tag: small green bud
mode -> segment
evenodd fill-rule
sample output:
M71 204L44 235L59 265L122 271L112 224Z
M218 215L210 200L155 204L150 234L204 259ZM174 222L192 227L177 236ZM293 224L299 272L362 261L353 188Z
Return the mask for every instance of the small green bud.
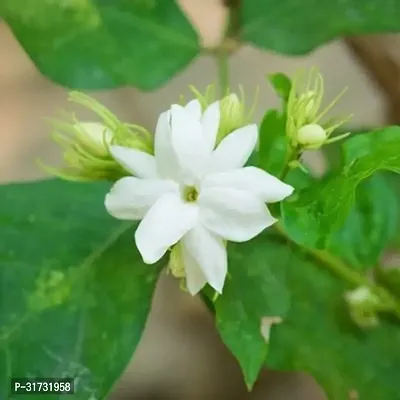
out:
M315 91L311 90L309 90L299 96L299 102L304 103L304 110L307 116L311 119L313 112L316 108L316 100L318 96L318 95Z
M322 102L324 90L324 84L322 76L315 67L310 71L306 80L305 80L302 72L298 73L293 81L287 104L287 120L286 131L293 147L298 147L301 149L316 149L325 144L331 143L346 137L349 133L329 139L333 131L348 121L352 115L337 120L331 119L325 123L321 121L339 100L346 90L344 90L325 108L320 110Z
M111 130L100 123L92 122L86 122L84 123L78 123L73 125L73 129L79 132L77 139L81 141L83 146L84 146L101 156L108 156L108 146L111 144L113 137Z
M87 181L98 180L116 180L128 174L113 158L109 150L109 146L114 144L138 149L151 154L153 150L153 139L151 134L145 129L139 126L125 124L119 121L108 109L86 94L75 92L70 93L69 100L92 110L102 119L102 123L94 122L79 122L74 115L67 115L67 120L52 120L53 129L52 137L62 148L65 163L65 167L57 168L49 167L40 162L41 166L49 173L67 180Z
M187 292L186 281L186 277L185 268L182 255L181 245L182 244L178 243L171 249L169 262L168 264L167 273L171 273L171 275L178 279L180 288L182 291Z
M317 124L308 124L301 127L297 133L297 140L300 146L304 149L317 149L323 145L327 138L327 134L324 128Z
M180 279L185 278L185 269L182 257L181 248L179 243L172 248L170 255L169 263L168 268L169 272L175 277Z
M345 298L349 308L350 315L354 322L361 328L371 328L376 327L379 323L378 312L381 308L381 306L379 297L372 293L371 289L366 286L360 286L354 290L346 293Z
M246 119L245 110L245 106L244 104L235 93L231 93L223 98L220 102L220 108L221 112L220 123L217 139L219 141L223 139L227 135L237 129L249 123L248 119Z
M240 98L237 94L230 92L220 100L220 113L221 111L219 130L217 136L217 144L225 137L235 130L247 125L251 122L257 102L258 90L256 91L251 109L247 110L245 101L243 88L239 86L240 94ZM195 87L191 86L190 89L201 104L203 111L212 103L218 100L216 94L215 85L209 85L204 95L199 92Z

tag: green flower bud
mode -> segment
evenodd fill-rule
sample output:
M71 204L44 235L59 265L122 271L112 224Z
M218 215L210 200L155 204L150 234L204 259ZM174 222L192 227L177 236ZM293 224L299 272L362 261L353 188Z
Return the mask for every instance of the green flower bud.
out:
M187 292L186 283L186 279L185 268L182 256L180 243L177 243L172 249L170 253L170 257L168 266L167 273L171 273L173 276L179 280L179 285L181 290Z
M379 320L377 314L381 307L380 301L378 297L366 286L360 286L354 290L346 293L345 298L349 308L350 315L353 320L359 327L364 328L371 328L375 327L379 324Z
M287 123L286 130L293 147L298 147L302 149L316 149L324 145L341 139L349 135L348 133L329 139L333 131L347 122L351 117L351 115L338 119L331 119L323 123L322 120L344 94L344 90L325 108L321 110L321 106L324 92L324 84L322 76L314 67L309 73L305 81L303 73L299 73L293 80L291 91L290 90L287 106Z
M178 242L172 249L170 255L169 263L168 267L169 271L175 277L180 279L185 278L185 270L181 252L180 244Z
M246 117L245 108L244 104L235 93L231 93L223 98L220 102L221 116L219 129L217 137L217 141L221 140L230 133L239 128L248 124L250 119Z
M300 146L304 149L316 149L323 145L327 138L327 134L324 128L317 124L308 124L301 127L297 133L297 140Z
M92 98L82 93L71 92L69 100L92 110L102 119L102 123L92 122L80 122L72 115L66 114L65 120L52 120L53 129L52 134L53 139L62 147L64 159L66 166L59 168L49 167L40 162L41 166L49 173L67 180L87 181L98 180L116 180L128 174L112 157L109 150L109 146L114 144L138 149L149 153L153 153L153 142L152 135L145 129L139 126L125 124L119 121L109 110Z
M251 109L247 110L245 102L243 87L239 86L240 94L240 98L237 94L230 92L220 100L220 113L221 111L219 130L217 136L217 143L219 143L222 139L235 130L247 125L251 122L257 102L258 90L256 91ZM216 94L215 85L209 85L206 90L204 95L199 92L195 87L191 86L190 89L201 104L203 111L212 103L218 100Z
M92 149L94 153L96 153L102 156L107 156L108 152L108 146L111 144L113 137L111 130L100 123L92 122L87 122L83 123L78 123L73 125L73 129L79 132L78 138L82 143L82 145Z

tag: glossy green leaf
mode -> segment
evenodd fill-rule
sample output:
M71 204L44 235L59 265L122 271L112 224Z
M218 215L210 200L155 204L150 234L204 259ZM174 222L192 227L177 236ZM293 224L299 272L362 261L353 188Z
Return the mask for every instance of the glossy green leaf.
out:
M275 110L268 110L262 121L259 132L259 146L257 156L257 166L274 175L279 176L286 165L289 152L288 140L286 136L286 119L284 115Z
M378 171L387 171L400 172L400 127L390 127L378 131L369 133L371 140L379 140L379 145L363 152L359 151L355 157L345 159L345 163L337 175L333 175L297 193L294 201L284 203L282 208L283 222L292 239L301 244L312 247L323 248L328 245L328 240L334 231L340 229L347 219L355 200L358 185Z
M389 185L383 174L376 174L359 185L356 192L356 200L342 228L333 234L329 241L328 250L344 259L357 268L367 268L376 265L383 251L394 237L397 232L398 222L398 217L397 200L396 195Z
M394 267L380 267L375 269L375 278L379 283L385 287L396 296L400 299L400 266Z
M308 0L301 1L295 0L280 1L276 0L245 0L242 5L242 24L241 35L244 40L262 48L286 54L304 54L325 43L340 37L352 35L385 32L395 32L400 31L400 25L397 17L400 13L400 2L393 0L380 1L376 0L334 0L327 2Z
M347 400L351 398L367 399L394 400L400 399L398 383L400 360L400 326L384 321L377 329L365 332L358 330L349 319L343 299L343 292L350 289L322 266L310 259L306 261L302 256L294 252L291 261L292 266L287 269L287 284L291 294L291 308L285 320L273 329L266 364L272 369L302 371L312 374L323 387L331 400ZM287 249L285 244L273 243L271 247L276 261L286 256Z
M156 281L163 263L150 266L143 263L133 241L134 226L111 218L104 209L104 197L109 185L99 184L79 184L53 180L37 183L15 184L0 187L2 206L0 217L1 240L0 245L0 283L1 287L0 320L0 399L8 399L10 377L59 377L66 376L76 378L77 390L73 399L104 398L124 370L140 338L146 319ZM59 397L45 396L48 400Z
M289 296L285 284L286 266L290 259L290 254L288 250L277 263L264 235L245 243L239 244L229 244L228 248L229 260L229 275L225 284L223 294L215 303L217 327L223 341L238 360L243 372L247 384L250 388L254 383L265 360L268 348L268 344L261 334L261 318L266 317L281 317L285 315L289 307Z
M41 72L46 76L57 83L70 88L83 89L106 89L130 85L145 90L152 90L164 84L174 75L189 64L199 52L199 47L197 35L175 1L149 0L116 0L112 1L92 0L41 1L31 0L1 0L0 5L0 15L10 26L17 39Z

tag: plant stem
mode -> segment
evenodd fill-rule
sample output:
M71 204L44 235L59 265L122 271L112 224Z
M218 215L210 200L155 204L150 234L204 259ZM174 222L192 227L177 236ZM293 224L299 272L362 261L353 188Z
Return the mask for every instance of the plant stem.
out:
M283 181L286 179L287 175L291 169L290 164L293 161L297 160L300 156L296 148L290 147L290 151L289 149L286 159L286 162L284 167L282 171L280 179Z
M218 73L218 77L220 96L221 98L227 95L229 90L229 66L228 53L222 49L221 50L217 56Z
M239 38L240 28L240 16L241 0L224 0L224 5L227 9L228 13L224 35L222 42L216 52L216 56L218 67L218 77L220 93L220 96L223 97L227 95L229 90L229 56L233 49L235 48Z

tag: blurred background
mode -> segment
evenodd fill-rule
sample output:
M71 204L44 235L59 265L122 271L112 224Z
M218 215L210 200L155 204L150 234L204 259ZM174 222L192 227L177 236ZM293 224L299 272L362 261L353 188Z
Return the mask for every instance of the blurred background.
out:
M211 320L199 301L179 291L175 281L162 276L154 301L153 309L143 338L133 360L110 398L115 399L183 399L270 399L317 400L326 398L312 379L302 374L263 373L252 394L247 394L237 364L219 340ZM333 42L304 57L291 58L268 54L244 45L231 59L231 86L234 91L238 84L244 85L246 96L251 101L256 87L261 86L256 116L258 121L266 109L277 105L278 101L265 79L265 74L278 71L291 75L300 67L318 66L326 81L325 96L329 101L344 87L348 86L349 90L335 109L335 114L355 114L348 127L357 129L399 122L396 110L400 108L400 39L397 35L354 38ZM66 102L67 92L62 88L51 83L39 74L6 25L0 21L0 182L40 179L44 176L34 162L38 157L55 166L61 162L60 150L49 139L49 128L44 118L53 116L61 109L72 110L71 105ZM216 79L215 60L204 56L195 61L192 65L158 91L151 93L143 93L131 88L90 93L102 102L124 121L143 125L153 130L157 115L183 94L188 95L187 85L192 84L201 90ZM219 0L180 0L181 6L198 29L206 45L218 44L223 26L225 11ZM307 158L318 170L324 169L324 159L318 154L314 153ZM94 116L77 108L79 119L93 120Z

